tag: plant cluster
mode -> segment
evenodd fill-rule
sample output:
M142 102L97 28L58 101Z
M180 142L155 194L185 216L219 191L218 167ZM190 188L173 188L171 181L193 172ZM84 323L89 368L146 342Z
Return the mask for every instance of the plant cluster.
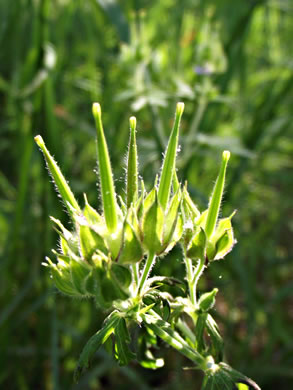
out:
M94 102L93 110L97 131L97 149L102 206L102 214L92 207L85 196L85 205L81 208L59 168L47 149L42 138L38 136L34 138L43 153L49 170L72 221L73 230L69 231L59 220L50 217L60 237L60 250L53 252L58 260L56 264L48 258L45 264L49 268L56 287L64 294L79 298L93 298L96 304L107 313L103 326L92 336L83 349L75 373L75 380L89 366L90 360L99 347L104 344L122 366L135 359L144 367L155 369L164 365L163 359L155 357L153 352L160 338L192 361L195 366L203 371L205 375L203 386L204 390L220 388L234 389L237 384L245 383L254 388L260 389L254 382L223 362L223 341L211 312L218 289L203 293L198 298L197 285L203 271L215 261L224 258L232 249L235 242L231 220L234 214L220 219L219 215L230 151L223 151L220 169L212 193L207 210L200 212L188 193L187 184L182 186L178 180L175 166L178 143L180 122L184 108L184 103L177 103L174 124L164 156L160 176L155 178L154 187L146 192L143 180L139 180L136 138L136 118L130 117L130 134L126 173L126 187L125 196L116 196L108 150L103 129L100 104ZM161 275L149 276L156 259L164 256L177 244L181 245L186 271L187 289L184 281Z

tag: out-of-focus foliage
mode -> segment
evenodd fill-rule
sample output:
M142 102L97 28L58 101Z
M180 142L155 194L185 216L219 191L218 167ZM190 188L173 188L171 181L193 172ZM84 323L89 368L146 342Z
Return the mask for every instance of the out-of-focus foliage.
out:
M293 7L289 0L216 1L212 0L111 1L107 0L2 0L0 4L0 247L0 386L9 389L151 389L178 389L184 383L186 390L200 388L201 380L197 372L181 370L188 362L175 352L165 349L166 366L156 371L146 371L134 365L120 368L104 350L98 353L89 372L78 385L72 385L72 374L81 346L99 327L103 318L87 301L72 301L52 290L48 274L41 264L56 240L48 215L62 219L62 207L49 183L38 152L33 143L33 136L41 132L67 177L72 177L71 186L81 200L83 191L87 193L91 204L99 204L96 187L94 125L90 114L92 101L98 101L104 106L104 125L116 178L122 176L128 133L128 117L134 113L138 118L140 170L146 180L158 172L176 101L184 101L186 106L181 135L181 150L179 154L180 180L188 180L189 190L202 208L209 202L202 194L209 193L211 180L215 177L219 150L230 149L232 153L226 191L230 209L224 205L224 216L238 208L235 218L235 234L239 243L225 261L208 270L203 289L215 284L219 289L214 314L220 323L226 344L227 357L234 367L252 377L265 389L289 389L292 381L293 349L292 219L293 167L292 105L293 97ZM183 267L175 252L157 265L165 275L182 275ZM122 179L115 184L118 188L124 185Z

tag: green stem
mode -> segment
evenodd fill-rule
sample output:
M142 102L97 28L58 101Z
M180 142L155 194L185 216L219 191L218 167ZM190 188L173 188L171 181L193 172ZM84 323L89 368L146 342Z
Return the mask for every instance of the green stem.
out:
M192 304L194 304L195 306L196 301L196 297L193 281L193 275L192 260L185 255L184 257L186 266L187 278L189 289L190 297Z
M149 253L147 260L145 264L141 278L139 282L138 290L138 294L142 291L146 280L148 276L152 266L155 260L156 256L154 253Z
M137 263L132 265L132 270L135 283L136 286L138 286L139 276L139 264Z
M200 277L205 267L205 259L203 256L199 261L196 269L193 276L192 280L193 292L194 300L193 304L196 304L197 300L196 295L197 289L197 285Z
M175 349L195 363L202 369L205 367L205 358L197 351L189 346L187 342L181 337L179 333L172 329L169 324L164 321L158 316L156 314L152 309L150 312L151 316L146 314L142 315L143 319L147 325L147 327L151 329L156 335ZM157 318L154 322L154 315Z

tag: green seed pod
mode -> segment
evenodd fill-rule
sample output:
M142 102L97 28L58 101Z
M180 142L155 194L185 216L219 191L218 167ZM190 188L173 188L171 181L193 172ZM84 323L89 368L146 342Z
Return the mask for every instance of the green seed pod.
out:
M34 139L37 144L43 153L46 162L49 170L56 185L58 191L67 208L69 213L72 215L72 209L77 210L75 211L80 212L80 208L67 182L57 164L49 152L41 136L39 135L34 138Z
M127 208L130 208L131 204L136 202L138 197L138 170L137 151L135 131L136 131L136 118L131 116L130 121L130 136L128 152L127 167L127 181L126 185L127 203Z
M223 194L225 179L227 165L230 157L230 151L224 151L222 155L222 162L219 174L216 181L210 201L209 205L207 218L205 227L205 231L208 238L209 239L212 235L216 226Z
M97 147L99 167L100 176L100 180L104 214L106 223L109 230L111 232L115 231L117 227L118 221L118 206L116 201L116 197L109 154L107 146L102 123L101 112L101 108L99 103L94 103L92 109L96 124L97 132Z

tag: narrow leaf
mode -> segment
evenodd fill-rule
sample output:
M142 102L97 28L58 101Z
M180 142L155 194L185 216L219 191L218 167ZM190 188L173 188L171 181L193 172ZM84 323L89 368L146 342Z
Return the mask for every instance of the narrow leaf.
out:
M76 382L77 382L84 369L88 368L90 359L91 359L95 352L99 349L102 344L104 344L109 337L114 331L116 326L120 319L120 315L116 312L112 312L106 320L103 328L99 330L96 334L91 337L85 346L81 354L74 374L74 378Z
M129 348L130 338L125 319L121 317L115 328L116 351L116 357L119 362L120 365L125 365L129 364L131 360L135 359L135 355Z
M203 313L198 315L195 328L195 333L197 345L197 349L200 353L205 349L204 332L206 325L207 313Z

